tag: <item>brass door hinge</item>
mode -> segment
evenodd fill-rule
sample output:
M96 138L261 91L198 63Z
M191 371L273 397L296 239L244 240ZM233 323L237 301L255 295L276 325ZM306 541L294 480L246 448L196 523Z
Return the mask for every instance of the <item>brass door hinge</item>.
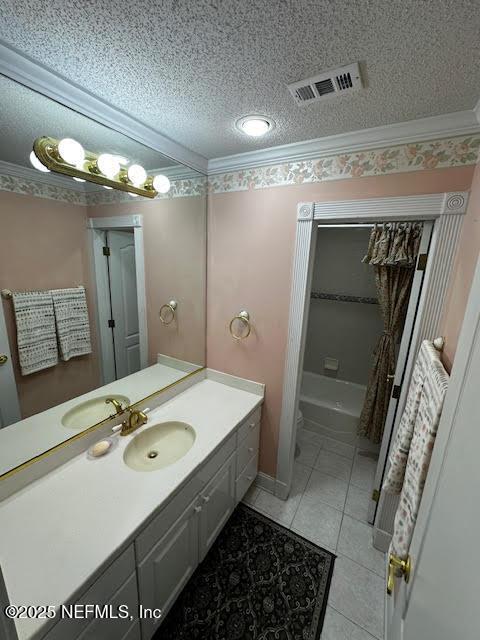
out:
M103 249L103 255L106 256L110 256L110 248L108 246L104 246Z
M392 390L392 398L397 399L400 397L401 390L401 386L399 385L395 385Z
M378 489L374 489L372 493L372 500L378 503L379 501L380 496L380 492Z
M427 263L428 258L428 254L424 253L418 256L417 265L417 270L424 271L425 271Z

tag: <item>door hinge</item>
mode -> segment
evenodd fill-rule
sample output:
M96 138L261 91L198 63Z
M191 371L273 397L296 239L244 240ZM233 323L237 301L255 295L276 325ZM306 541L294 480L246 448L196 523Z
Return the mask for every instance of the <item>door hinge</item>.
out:
M380 492L378 489L374 489L372 493L372 500L378 503L379 501L380 496Z
M424 271L425 271L427 263L428 256L429 255L425 253L418 255L417 266L417 270Z
M399 399L401 391L401 385L394 385L391 396L395 399Z
M108 322L108 327L111 328L115 328L115 320L113 319L109 319Z
M104 246L103 249L103 255L106 256L110 256L110 248L108 246Z

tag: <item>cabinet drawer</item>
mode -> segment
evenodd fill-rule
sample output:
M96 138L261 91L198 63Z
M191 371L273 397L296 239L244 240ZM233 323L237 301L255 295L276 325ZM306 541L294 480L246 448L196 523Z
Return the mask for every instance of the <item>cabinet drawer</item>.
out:
M104 572L76 602L68 603L81 605L92 604L102 605L109 604L117 594L117 592L125 587L131 576L135 577L135 562L133 545L130 545ZM72 640L72 638L79 638L89 625L94 623L92 615L90 618L62 619L47 633L46 640ZM133 604L131 612L133 616L137 613L136 604ZM136 596L136 581L135 586L135 598ZM121 638L121 634L116 634Z
M259 407L241 424L237 431L238 435L238 443L239 445L242 441L248 434L251 431L260 423L261 415L261 407Z
M239 477L252 457L257 454L259 445L260 424L258 423L253 429L249 429L247 435L238 446L237 457L236 477Z
M255 479L257 473L258 465L258 453L250 461L240 476L236 481L236 502L238 503L243 497Z

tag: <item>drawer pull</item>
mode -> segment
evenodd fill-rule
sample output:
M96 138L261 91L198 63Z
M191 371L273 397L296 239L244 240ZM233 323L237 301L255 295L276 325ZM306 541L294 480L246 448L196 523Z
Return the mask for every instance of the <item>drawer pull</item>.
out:
M201 506L198 506L194 507L195 514L196 512L197 514L201 512L202 511L202 507Z
M210 499L210 497L208 496L203 496L203 501L206 503L208 503Z

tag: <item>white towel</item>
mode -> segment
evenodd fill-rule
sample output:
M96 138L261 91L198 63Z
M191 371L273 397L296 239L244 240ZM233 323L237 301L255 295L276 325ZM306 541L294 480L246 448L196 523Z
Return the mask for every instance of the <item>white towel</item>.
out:
M59 289L51 291L55 316L57 335L61 358L62 360L67 361L73 357L92 353L90 334L88 311L84 286L75 288Z
M401 495L395 518L394 531L390 550L403 559L407 557L419 509L440 419L449 378L440 360L439 354L431 342L425 340L421 346L412 376L405 407L389 459L390 467L382 488L387 492Z
M14 292L12 296L17 330L17 343L20 367L22 375L27 375L58 364L58 354L53 303L50 292L32 292L18 293Z

